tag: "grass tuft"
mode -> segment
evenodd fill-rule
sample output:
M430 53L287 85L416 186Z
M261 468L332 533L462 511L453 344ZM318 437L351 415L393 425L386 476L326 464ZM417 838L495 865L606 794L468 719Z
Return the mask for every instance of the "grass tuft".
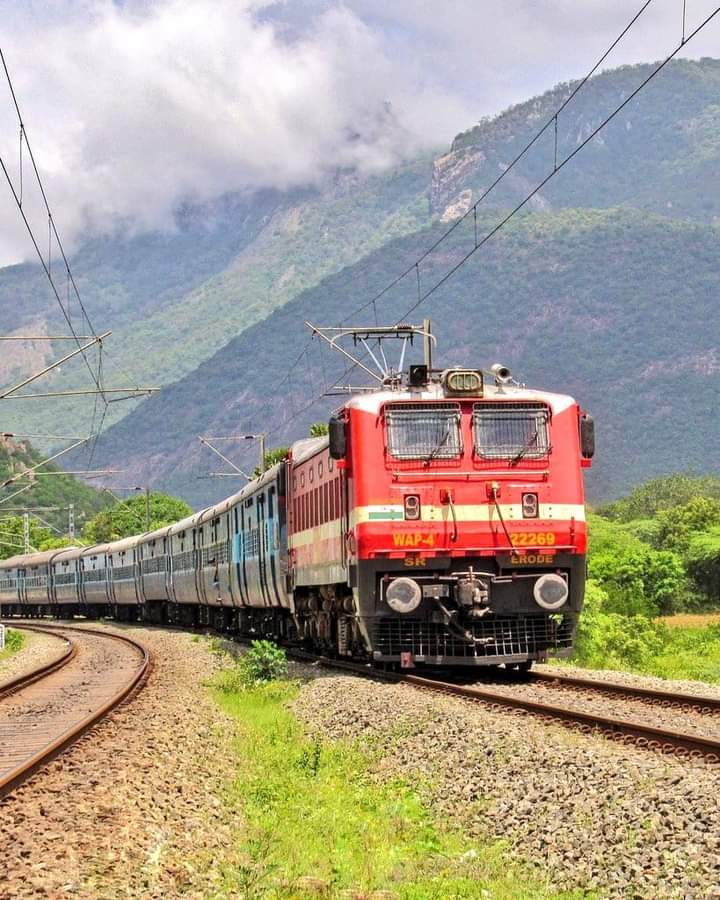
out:
M13 629L7 629L6 636L5 650L0 653L0 660L4 659L21 650L25 642L25 635L20 631Z

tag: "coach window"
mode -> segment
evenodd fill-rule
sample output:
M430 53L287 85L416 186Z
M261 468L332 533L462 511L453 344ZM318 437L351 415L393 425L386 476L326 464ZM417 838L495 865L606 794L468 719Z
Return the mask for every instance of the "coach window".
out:
M312 484L314 481L314 467L312 464L309 469L309 482Z
M301 488L305 488L305 475L303 471L300 476L300 484Z
M319 460L318 465L318 479L321 479L323 474L323 462Z

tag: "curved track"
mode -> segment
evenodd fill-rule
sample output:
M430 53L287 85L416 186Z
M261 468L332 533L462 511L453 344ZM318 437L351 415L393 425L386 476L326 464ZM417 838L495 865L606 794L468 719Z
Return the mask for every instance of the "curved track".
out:
M77 654L77 646L68 638L48 628L36 627L25 627L15 625L16 630L26 630L47 635L56 640L61 647L59 654L48 662L27 671L11 679L0 683L0 700L26 686L61 668L71 660Z
M715 728L709 726L705 735L697 730L656 725L635 717L594 711L589 707L578 710L577 705L549 702L522 695L524 684L507 682L501 685L461 684L414 675L374 670L370 667L302 653L292 655L299 660L315 662L330 668L336 668L366 677L379 678L490 705L497 708L513 708L537 715L549 721L561 722L588 732L596 732L615 740L664 753L703 759L713 763L720 762L720 739ZM716 713L720 705L714 698L704 698L691 695L641 688L636 689L625 685L567 677L568 686L588 690L588 681L593 690L621 694L627 699L659 702L697 710L709 715L708 722L716 723ZM563 681L553 676L548 676L550 681ZM559 697L563 696L564 690L558 690Z
M139 684L148 673L151 661L150 653L142 644L126 636L94 629L68 626L36 626L23 623L17 627L51 633L65 639L69 647L61 658L0 687L0 798L6 795L120 704Z

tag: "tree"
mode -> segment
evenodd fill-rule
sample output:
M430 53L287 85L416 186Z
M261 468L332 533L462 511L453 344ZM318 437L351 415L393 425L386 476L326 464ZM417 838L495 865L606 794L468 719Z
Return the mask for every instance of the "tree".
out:
M696 476L679 473L650 480L632 491L630 495L600 507L598 513L607 518L622 522L627 522L638 519L652 519L661 513L687 504L695 498L706 498L720 501L720 478L712 475Z
M266 471L275 464L287 458L289 451L289 447L280 447L271 449L265 452L264 457L264 463ZM258 478L261 474L260 467L256 466L253 472L253 477Z
M5 559L24 553L23 524L23 516L9 516L0 521L0 559ZM47 528L40 525L31 518L29 522L29 543L34 550L45 549L45 544L53 540L52 532Z
M329 429L329 425L324 422L313 423L310 427L309 432L310 437L320 437L328 435Z
M687 582L682 560L677 554L669 550L658 550L643 543L632 531L630 527L612 522L592 514L589 518L590 539L589 556L589 575L602 587L605 598L602 611L616 614L655 616L672 612L681 606L687 594Z
M693 498L684 504L662 512L656 517L660 527L654 540L656 546L673 550L683 555L687 553L693 536L698 533L707 531L712 527L720 525L720 500L699 496Z
M699 589L707 598L711 605L716 606L720 603L720 526L715 526L706 532L693 535L689 542L687 558L687 566L689 574Z
M136 496L124 501L120 501L108 510L101 512L86 524L83 530L83 536L86 542L94 544L107 542L168 526L192 514L192 509L184 500L166 494L153 492L148 496Z

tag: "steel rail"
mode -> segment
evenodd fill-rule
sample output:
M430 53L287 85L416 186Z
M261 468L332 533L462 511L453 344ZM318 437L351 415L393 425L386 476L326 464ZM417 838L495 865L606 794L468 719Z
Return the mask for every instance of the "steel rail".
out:
M661 705L691 707L705 713L720 711L720 697L712 697L701 695L695 695L655 688L606 681L561 673L554 673L534 671L529 676L530 681L549 683L553 685L573 687L624 696L630 699L648 700Z
M51 630L38 627L16 626L14 627L19 631L23 630L33 631L46 634L65 643L62 653L49 661L31 670L5 682L0 682L0 700L60 669L76 657L77 651L77 646L73 641L58 634Z
M23 623L22 628L26 630L48 632L71 631L123 642L140 653L141 661L132 674L113 695L99 706L65 729L47 744L0 778L0 801L4 798L64 750L74 743L139 688L148 676L152 665L152 656L149 650L141 643L125 635L105 631L98 629L59 625L27 625ZM44 678L53 673L49 672L40 677ZM7 692L0 699L7 699Z
M666 754L674 754L681 757L701 758L712 763L720 763L720 739L710 738L655 726L634 720L592 713L497 692L485 687L462 685L414 675L378 670L369 666L293 651L288 655L300 661L315 663L327 668L334 668L362 676L411 686L484 704L498 708L510 708L534 714L548 721L560 722L581 728L584 733L601 733L615 740L629 743ZM683 700L688 696L680 695Z

